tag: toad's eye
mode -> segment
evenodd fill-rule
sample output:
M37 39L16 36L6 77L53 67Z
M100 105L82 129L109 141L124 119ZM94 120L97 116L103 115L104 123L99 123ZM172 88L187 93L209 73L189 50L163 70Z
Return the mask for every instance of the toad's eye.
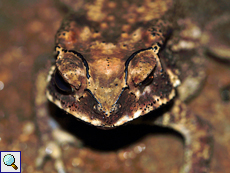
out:
M75 90L84 90L86 86L86 82L88 77L89 79L88 71L88 67L87 63L84 59L79 53L71 51L60 51L57 57L56 62L57 71L55 75L56 84L61 87L59 87L59 88L64 91L70 91L71 87Z
M74 91L73 90L71 86L67 83L59 73L56 69L54 76L55 82L55 83L57 87L57 88L66 93L70 93Z
M153 81L153 77L154 79L153 75L153 71L152 71L145 80L138 84L140 85L144 85L145 86L150 85Z
M153 51L153 49L148 49L135 54L134 56L130 61L128 66L128 70L127 83L129 84L133 83L136 86L144 85L148 85L152 83L153 79L153 74L154 68L156 68L158 61L157 62L158 57L157 56Z

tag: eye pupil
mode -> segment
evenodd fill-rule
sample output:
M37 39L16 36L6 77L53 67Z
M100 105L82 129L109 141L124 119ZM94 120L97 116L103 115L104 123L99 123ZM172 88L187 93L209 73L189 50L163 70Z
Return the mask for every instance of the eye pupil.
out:
M153 78L153 72L151 72L149 76L142 82L138 85L142 86L140 85L146 85L144 86L150 85L153 81L154 76Z
M73 92L72 91L72 88L63 78L59 73L58 71L55 71L54 77L55 81L55 83L58 88L59 89L64 92L69 93Z

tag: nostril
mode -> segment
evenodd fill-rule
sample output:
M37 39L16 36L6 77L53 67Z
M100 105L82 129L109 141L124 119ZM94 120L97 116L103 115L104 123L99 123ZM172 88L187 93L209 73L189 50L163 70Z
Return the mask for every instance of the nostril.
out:
M94 104L93 107L94 112L98 114L103 114L107 116L108 116L113 113L113 114L119 112L121 108L121 104L117 103L119 104L116 104L112 105L111 109L109 111L105 111L101 105L102 104Z
M99 104L94 104L93 109L96 113L102 113L103 111L102 106Z
M118 104L114 104L112 107L110 112L112 113L116 113L119 112L120 108L121 110L121 104L117 103Z

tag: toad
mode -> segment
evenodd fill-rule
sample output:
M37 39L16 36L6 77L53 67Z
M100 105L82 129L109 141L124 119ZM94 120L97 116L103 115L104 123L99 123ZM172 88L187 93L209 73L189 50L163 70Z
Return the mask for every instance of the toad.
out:
M65 168L61 157L60 140L64 140L70 142L75 140L73 136L69 135L55 124L48 106L48 100L77 119L102 129L111 129L133 122L172 128L184 137L184 163L180 172L209 172L209 166L212 153L212 135L209 124L187 108L185 102L198 92L205 77L205 73L203 68L204 60L199 40L201 33L200 28L189 19L172 19L173 1L140 1L140 2L97 0L93 2L68 2L64 5L69 9L69 13L64 19L55 37L55 51L54 62L50 61L39 70L35 84L36 95L35 100L37 121L43 145L35 162L38 167L42 166L45 156L50 155L55 161L55 167L58 172L65 172ZM147 114L152 116L152 120L142 118Z

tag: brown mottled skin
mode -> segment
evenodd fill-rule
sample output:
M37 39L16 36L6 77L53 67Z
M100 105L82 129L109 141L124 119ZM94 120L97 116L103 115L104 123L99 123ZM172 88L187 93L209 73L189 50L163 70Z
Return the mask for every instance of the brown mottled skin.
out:
M54 64L46 67L51 71L40 70L36 82L36 97L35 101L39 130L43 133L42 140L44 144L43 149L49 147L59 152L50 156L55 159L55 167L59 173L65 171L64 166L61 160L61 152L58 144L52 141L57 140L52 131L60 131L59 128L48 125L52 120L48 118L49 114L45 92L48 99L60 108L80 119L90 124L103 128L113 128L133 120L150 112L156 121L142 121L141 123L170 127L183 135L185 140L185 160L181 172L209 172L209 165L212 153L212 135L208 124L188 110L183 102L191 98L199 89L205 76L203 69L202 49L199 44L199 36L187 33L200 32L199 28L187 19L182 19L177 24L176 19L168 21L170 11L173 7L173 1L145 1L137 2L98 0L91 2L80 1L72 4L65 5L71 11L63 21L56 35L55 43L56 55ZM168 112L162 111L162 115L154 115L154 110L170 102L171 106ZM40 150L36 163L37 167L42 166L44 156L48 154ZM176 89L179 85L178 94L176 98ZM70 136L71 141L75 141ZM46 81L47 72L49 73Z

